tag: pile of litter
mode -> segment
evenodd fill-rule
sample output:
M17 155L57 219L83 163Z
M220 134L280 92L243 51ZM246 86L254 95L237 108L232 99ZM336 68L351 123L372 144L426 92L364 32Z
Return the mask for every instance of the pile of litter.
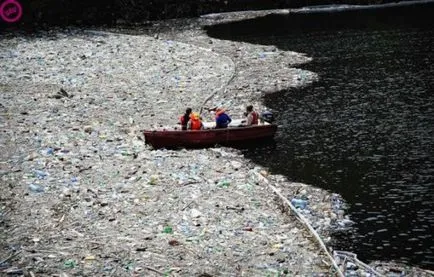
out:
M288 202L306 219L321 241L328 242L330 227L348 228L352 222L344 215L345 205L340 197L308 185L288 182L283 176L272 175L244 158L241 152L228 148L217 148L187 151L153 150L143 142L142 129L172 126L188 105L198 111L205 103L211 107L224 106L235 117L241 116L247 104L253 103L257 110L262 110L261 97L264 93L306 84L315 80L316 74L292 67L311 59L299 53L282 51L273 47L211 39L194 26L181 32L174 31L153 36L115 34L101 31L55 30L33 37L20 36L0 40L0 116L2 160L0 166L2 192L0 201L0 272L17 276L274 276L329 276L336 272L328 255L320 245L316 236L288 210ZM358 276L372 276L370 269L356 269L334 256L343 270L355 270Z
M330 267L324 254L301 224L280 210L282 204L273 197L273 192L257 181L254 172L266 170L249 163L240 152L227 148L169 151L152 149L144 143L140 129L164 126L172 118L171 126L189 103L196 103L198 109L215 89L224 87L234 74L230 60L200 48L167 40L156 40L150 37L74 31L39 37L18 37L0 42L1 71L0 75L2 146L1 180L4 191L1 197L1 226L2 272L17 275L99 276L159 275L208 276L242 274L253 276L284 274L289 276L329 274ZM235 111L243 113L240 104L229 106Z

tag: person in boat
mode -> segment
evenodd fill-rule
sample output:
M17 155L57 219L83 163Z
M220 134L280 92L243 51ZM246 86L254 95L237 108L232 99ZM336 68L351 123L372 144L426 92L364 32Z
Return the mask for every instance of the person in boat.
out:
M191 108L187 108L185 114L180 116L179 120L179 124L181 124L182 128L182 130L187 130L187 125L190 119L190 116L192 112L192 110Z
M199 130L204 129L204 126L202 122L201 118L199 114L195 112L194 112L190 114L190 119L187 124L187 129L190 130Z
M246 121L246 126L257 125L258 125L259 120L259 114L254 110L252 105L250 105L246 107L246 113L245 111Z
M222 128L227 128L230 123L231 123L232 119L226 114L224 109L220 108L217 108L216 111L216 127L217 129Z

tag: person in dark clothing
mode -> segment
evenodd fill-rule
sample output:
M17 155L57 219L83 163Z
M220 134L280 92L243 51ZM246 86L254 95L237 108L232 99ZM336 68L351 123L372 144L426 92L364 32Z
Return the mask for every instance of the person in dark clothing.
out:
M231 121L232 121L230 117L226 114L224 109L219 108L219 109L216 110L216 128L227 128Z
M182 128L182 130L187 130L187 125L190 119L190 115L192 111L192 109L191 108L187 108L185 114L181 116L180 116L179 120L179 124L181 124Z

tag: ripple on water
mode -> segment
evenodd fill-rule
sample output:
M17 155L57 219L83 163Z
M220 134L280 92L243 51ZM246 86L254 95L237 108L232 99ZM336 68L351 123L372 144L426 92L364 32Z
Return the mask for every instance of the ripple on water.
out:
M434 5L428 4L419 9L406 9L405 13L394 14L388 10L374 11L365 17L365 13L358 14L360 21L339 14L311 16L308 25L305 17L292 14L271 16L215 27L213 33L227 39L236 39L259 44L274 44L280 49L305 53L314 59L300 68L318 73L319 81L309 86L268 95L264 99L265 105L277 111L277 119L282 126L276 136L275 148L265 148L247 152L246 156L280 174L285 174L289 179L315 185L341 194L351 204L348 212L355 223L355 229L343 235L336 234L335 248L356 252L361 260L401 260L434 270L433 239L431 235L434 225L434 96L432 90L434 83L434 37L432 15ZM380 26L365 25L382 18ZM426 23L430 28L415 28Z
M320 80L311 86L267 96L264 103L277 111L279 120L285 122L277 137L277 145L269 158L269 152L256 152L252 155L275 171L286 175L291 179L317 185L341 193L351 205L349 213L356 222L356 232L348 236L347 241L341 236L334 246L356 251L362 259L396 259L429 267L434 265L432 257L433 243L430 233L434 225L433 200L434 178L434 95L429 88L434 87L434 75L433 32L429 30L391 30L387 32L372 33L359 31L340 33L339 37L327 36L327 41L319 45L306 43L301 39L274 41L281 48L315 53L313 62L304 67L320 74ZM324 33L316 37L311 34L308 38L312 41L323 40ZM339 52L333 45L339 40ZM384 243L391 236L395 239ZM338 56L343 50L346 55Z

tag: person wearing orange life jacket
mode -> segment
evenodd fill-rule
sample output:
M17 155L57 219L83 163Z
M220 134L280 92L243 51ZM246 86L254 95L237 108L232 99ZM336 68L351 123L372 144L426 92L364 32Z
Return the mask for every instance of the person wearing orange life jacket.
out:
M204 128L204 127L199 114L194 112L190 114L190 120L188 121L187 128L189 130L200 130Z
M255 110L254 112L253 107L254 106L250 105L246 107L246 112L245 114L247 118L246 125L246 126L257 125L258 125L259 121L258 122L259 116L259 115Z
M179 124L181 124L182 128L182 130L187 130L187 125L190 119L190 116L192 112L192 110L191 108L187 108L185 114L180 116L179 119Z

